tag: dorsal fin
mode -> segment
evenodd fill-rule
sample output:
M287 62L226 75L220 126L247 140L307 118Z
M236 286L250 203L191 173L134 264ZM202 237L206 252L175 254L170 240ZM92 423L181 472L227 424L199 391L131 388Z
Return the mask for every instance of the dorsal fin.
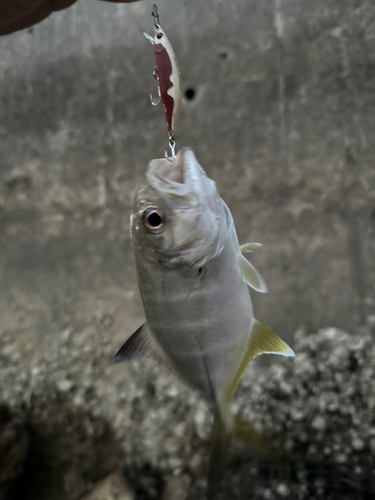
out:
M292 349L266 326L257 321L254 321L250 337L249 345L242 362L231 384L224 397L224 401L228 404L232 399L236 390L241 377L250 361L258 355L263 353L276 354L292 357L295 355Z
M261 275L249 261L241 254L240 257L240 263L243 275L243 278L246 284L251 287L255 290L261 293L267 293L268 289L264 279Z
M259 248L263 246L261 243L257 243L256 242L252 243L247 243L240 246L241 253L251 253L254 249Z
M137 358L141 356L148 358L150 358L163 365L171 371L175 373L175 369L164 351L155 338L146 322L131 335L117 353L113 361L115 364L123 361Z

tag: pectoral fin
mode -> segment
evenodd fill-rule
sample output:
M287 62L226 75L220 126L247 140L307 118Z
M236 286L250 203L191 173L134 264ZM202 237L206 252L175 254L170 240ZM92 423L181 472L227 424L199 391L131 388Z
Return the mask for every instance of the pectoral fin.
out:
M256 242L252 243L247 243L240 246L241 253L251 253L254 249L259 248L263 246L261 243L257 243Z
M252 328L250 339L247 351L239 368L230 386L225 395L224 401L228 404L232 399L236 390L241 377L250 361L260 354L266 353L273 354L277 354L291 357L295 355L292 349L266 326L257 321L255 321Z
M248 260L241 254L240 259L240 263L242 270L244 280L247 285L251 287L255 290L262 293L267 293L268 289L266 284L263 278L260 274Z

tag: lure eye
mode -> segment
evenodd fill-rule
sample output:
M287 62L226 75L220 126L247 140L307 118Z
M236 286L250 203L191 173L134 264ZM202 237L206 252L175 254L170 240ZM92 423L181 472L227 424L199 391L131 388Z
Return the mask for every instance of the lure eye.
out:
M155 207L149 207L144 211L143 216L143 222L145 226L149 231L154 232L159 232L162 228L164 226L165 220L163 213Z
M161 33L159 33L156 35L158 39L161 39L163 36L163 34Z

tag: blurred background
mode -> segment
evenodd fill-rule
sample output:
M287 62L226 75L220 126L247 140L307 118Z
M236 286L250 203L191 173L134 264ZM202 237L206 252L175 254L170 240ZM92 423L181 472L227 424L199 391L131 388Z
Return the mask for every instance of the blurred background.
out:
M132 4L113 4L89 0L83 0L30 28L0 38L0 372L2 412L0 499L76 500L87 494L113 471L120 471L113 481L131 498L201 498L212 417L202 400L149 360L111 366L111 358L129 335L144 321L129 233L129 220L134 192L143 181L148 161L165 155L167 134L163 108L150 105L149 94L156 94L153 48L140 31L153 32L152 2L145 0ZM354 421L341 421L346 432L367 443L357 449L371 460L375 451L372 405L368 402L373 376L371 330L375 322L375 146L375 4L370 0L272 0L158 0L161 25L172 41L181 68L184 98L176 136L177 147L190 146L233 213L240 242L258 241L265 245L251 259L265 278L270 291L267 295L252 293L256 317L297 348L297 359L271 371L257 363L240 389L243 406L259 402L251 377L264 373L264 391L271 399L308 359L319 359L320 346L343 347L336 357L323 358L322 371L335 359L326 381L333 381L337 369L347 369L350 398L365 405L368 427L354 436ZM332 432L310 427L320 404L313 390L311 412L298 419L307 425L298 431L298 440L307 428L322 432L318 452L338 463L323 451ZM278 491L279 485L251 493L262 498L336 498L325 493ZM342 407L348 404L349 394L340 395L343 382L339 377L336 393ZM283 397L305 405L304 395L293 390ZM319 385L324 376L305 372L300 376ZM372 499L375 489L360 482ZM367 385L364 394L358 388L364 379ZM244 496L237 480L239 498L259 498ZM288 402L283 426L290 419ZM294 468L286 484L298 476ZM361 475L370 478L362 464ZM353 374L359 377L353 390ZM352 491L350 498L363 498ZM267 389L270 378L275 384Z

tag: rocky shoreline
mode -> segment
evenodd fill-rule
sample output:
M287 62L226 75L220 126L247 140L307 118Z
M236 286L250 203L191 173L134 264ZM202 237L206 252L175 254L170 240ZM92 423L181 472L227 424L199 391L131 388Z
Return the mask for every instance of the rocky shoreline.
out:
M115 340L108 342L109 336L100 329L92 327L76 333L68 329L55 336L35 365L32 356L23 356L16 338L4 333L0 338L0 383L1 387L0 438L0 500L86 500L134 499L188 500L204 498L212 416L204 402L174 377L149 360L137 360L115 366L110 363L111 355L116 351ZM278 359L266 367L262 359L254 363L244 376L233 404L233 410L240 413L279 448L283 460L270 463L255 455L240 442L233 440L229 449L225 481L220 499L251 499L362 499L373 498L375 491L374 461L375 455L375 351L371 321L368 326L351 335L332 327L312 334L300 329L294 337L295 361Z

